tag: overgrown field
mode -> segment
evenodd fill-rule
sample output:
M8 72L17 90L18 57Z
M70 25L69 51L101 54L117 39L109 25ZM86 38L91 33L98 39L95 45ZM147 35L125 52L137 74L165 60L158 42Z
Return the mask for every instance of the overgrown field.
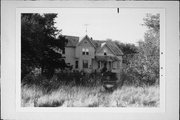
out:
M160 98L159 87L157 86L136 87L130 86L123 86L120 88L118 88L112 92L110 92L104 91L103 87L101 86L87 87L79 86L61 85L58 89L50 91L51 92L46 92L46 90L39 87L34 86L36 85L30 86L24 85L21 90L22 94L21 103L22 107L158 107L160 103Z

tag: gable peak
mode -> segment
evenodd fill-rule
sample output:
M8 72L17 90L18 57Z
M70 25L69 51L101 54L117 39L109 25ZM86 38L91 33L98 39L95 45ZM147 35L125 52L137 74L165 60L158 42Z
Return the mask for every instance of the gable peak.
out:
M82 43L82 41L86 40L90 42L90 45L91 43L94 48L96 48L96 47L93 41L92 36L91 38L87 35L85 35L81 40L78 45L81 43Z

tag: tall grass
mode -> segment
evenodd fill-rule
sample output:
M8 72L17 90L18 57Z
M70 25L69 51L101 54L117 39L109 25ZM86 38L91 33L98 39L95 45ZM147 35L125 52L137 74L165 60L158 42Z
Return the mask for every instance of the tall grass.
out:
M158 107L160 98L159 91L159 87L157 86L142 87L124 86L120 88L118 88L112 92L108 92L103 90L102 86L94 86L90 87L76 86L61 85L58 89L54 90L51 91L47 93L44 89L41 88L36 86L31 86L31 87L24 85L26 86L22 86L22 95L21 102L23 107L75 107Z

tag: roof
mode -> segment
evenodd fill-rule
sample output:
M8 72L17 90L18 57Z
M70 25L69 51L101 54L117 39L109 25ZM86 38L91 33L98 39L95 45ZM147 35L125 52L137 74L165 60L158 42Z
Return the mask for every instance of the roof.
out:
M105 42L107 41L101 40L93 40L94 45L95 43L96 48L102 47L100 46Z
M66 47L76 47L76 45L77 45L79 41L79 37L75 36L66 36L64 37L68 40L68 44L67 42Z
M102 50L104 46L107 46L114 55L119 56L123 55L123 53L119 47L115 44L116 43L110 40L108 40L106 41L101 43L101 45L95 50L98 52Z
M120 59L116 56L100 56L96 55L95 57L97 60L98 61L118 61Z
M115 44L115 42L108 40L106 43L106 44L109 48L110 49L111 49L114 54L118 56L124 55L123 54L123 53L119 47Z
M81 41L76 45L78 45L85 39L86 39L91 43L94 48L96 48L95 42L94 42L91 37L90 39L88 35L87 35L85 36L81 39Z
M94 40L87 35L82 38L80 42L79 41L79 37L75 36L70 36L66 35L65 37L68 41L67 45L65 46L70 47L75 47L81 43L84 39L87 39L93 46L96 50L97 51L99 51L104 45L108 45L107 46L116 56L120 56L124 54L123 53L119 47L115 44L116 43L110 40L105 41L103 40Z

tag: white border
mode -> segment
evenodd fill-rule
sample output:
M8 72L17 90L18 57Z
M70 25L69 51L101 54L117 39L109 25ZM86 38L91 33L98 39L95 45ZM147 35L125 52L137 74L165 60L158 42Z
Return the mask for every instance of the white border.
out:
M31 2L33 1L20 2L8 1L10 2L2 1L1 16L1 34L2 46L1 50L2 58L2 69L1 96L2 94L1 100L2 104L1 105L1 117L4 119L25 119L29 118L34 119L107 119L128 119L135 120L133 119L162 120L178 120L178 110L179 104L178 100L179 94L179 56L179 39L179 10L178 2L166 2L162 1L158 2L154 1L149 1L147 2L143 1L111 2L82 2L71 2L73 1L65 2L58 2L53 1L49 2L41 1ZM16 19L16 8L58 8L61 7L112 7L135 8L155 8L166 9L165 15L166 25L164 26L167 30L164 29L165 34L164 38L166 42L166 45L164 51L164 56L166 63L163 73L166 71L165 78L166 76L166 87L163 81L164 86L163 90L166 96L163 96L164 100L161 101L165 103L165 111L159 112L150 112L143 111L144 113L136 111L134 112L129 108L129 112L124 113L122 112L108 112L104 111L98 112L93 112L94 110L90 112L77 112L78 111L70 112L60 112L60 108L56 113L53 109L49 108L51 112L41 109L41 112L37 112L36 110L32 108L26 109L26 113L22 108L23 113L16 108L16 101L15 97L17 84L15 83L15 79L17 76L15 72L16 70L15 61L17 56L15 50L17 44L14 38L18 36L16 36ZM36 112L32 112L33 109Z

